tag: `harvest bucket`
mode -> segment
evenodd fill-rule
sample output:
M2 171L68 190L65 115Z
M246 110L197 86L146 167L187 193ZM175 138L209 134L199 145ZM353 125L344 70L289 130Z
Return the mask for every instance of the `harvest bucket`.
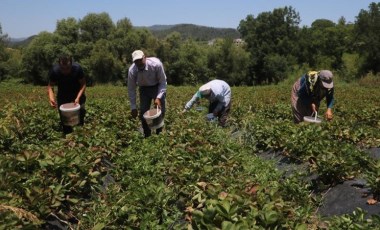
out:
M318 118L317 114L318 114L317 112L313 112L311 116L304 116L304 121L314 123L321 123L322 121L322 119L320 118ZM312 115L316 114L315 115L315 116Z
M70 126L74 126L80 123L80 105L78 104L75 105L74 103L65 103L67 104L62 104L59 108L59 109L61 112L61 118L63 125Z
M161 109L157 107L158 108L153 108L147 111L143 114L144 119L145 119L150 129L157 129L163 127L164 123L164 121Z

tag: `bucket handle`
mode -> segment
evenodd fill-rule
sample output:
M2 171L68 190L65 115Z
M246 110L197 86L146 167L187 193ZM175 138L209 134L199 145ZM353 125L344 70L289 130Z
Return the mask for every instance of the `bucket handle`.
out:
M318 120L317 119L318 112L316 111L314 111L311 115L312 118L315 113L315 115L314 120Z
M157 110L157 114L158 112L159 108L161 111L161 106L157 105L155 105L155 106Z

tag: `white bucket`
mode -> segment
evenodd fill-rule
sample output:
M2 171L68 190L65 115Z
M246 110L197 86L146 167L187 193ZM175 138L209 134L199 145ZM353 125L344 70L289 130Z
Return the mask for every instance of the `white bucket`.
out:
M152 108L144 113L143 116L147 123L150 129L157 129L163 127L164 123L164 118L163 120L162 112L160 108Z
M316 115L319 113L315 112L315 113L313 112L311 116L304 116L304 121L312 123L321 123L322 121L323 120ZM312 115L316 114L315 115L315 116Z
M65 103L67 104L62 104L59 108L61 112L61 117L63 125L70 126L74 126L80 123L80 105L78 104L75 105L74 103Z

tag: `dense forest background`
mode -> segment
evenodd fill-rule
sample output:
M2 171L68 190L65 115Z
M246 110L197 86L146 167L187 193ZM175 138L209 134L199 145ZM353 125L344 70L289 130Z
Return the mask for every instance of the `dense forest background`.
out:
M215 28L185 24L156 27L134 27L129 19L125 18L114 23L108 13L90 13L79 20L71 17L57 21L55 32L42 32L19 43L12 43L6 34L2 33L0 21L0 81L7 79L18 79L24 82L39 85L46 85L48 72L61 53L70 53L76 61L81 64L91 84L104 83L123 84L129 67L132 63L131 54L135 49L141 49L149 56L155 56L161 59L164 64L169 84L180 85L199 84L215 78L223 79L232 85L253 85L276 84L285 80L295 73L301 73L310 69L330 69L344 81L351 81L369 74L378 79L380 70L380 3L372 3L367 8L359 11L354 23L347 23L343 16L337 23L324 19L316 19L310 27L300 27L300 15L293 7L277 8L270 12L264 12L257 15L250 15L241 20L237 29L229 29Z

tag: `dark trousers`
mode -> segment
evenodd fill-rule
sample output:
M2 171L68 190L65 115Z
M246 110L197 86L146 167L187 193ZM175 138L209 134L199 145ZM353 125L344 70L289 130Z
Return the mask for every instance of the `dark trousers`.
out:
M219 111L217 115L219 124L221 127L225 127L227 122L229 111L230 113L231 104L231 100L230 102L227 106L223 106L221 110ZM217 106L219 102L217 100L216 102L210 103L209 106L209 113L213 113L213 112Z
M154 85L156 86L141 86L139 87L140 99L140 110L139 117L141 121L144 132L144 136L148 138L151 134L151 130L143 117L143 114L150 109L152 103L156 98L158 94L158 85ZM162 95L164 96L161 99L161 110L163 119L164 119L166 108L165 103L165 99L166 95ZM158 134L162 131L162 127L158 129L156 131L157 135Z

